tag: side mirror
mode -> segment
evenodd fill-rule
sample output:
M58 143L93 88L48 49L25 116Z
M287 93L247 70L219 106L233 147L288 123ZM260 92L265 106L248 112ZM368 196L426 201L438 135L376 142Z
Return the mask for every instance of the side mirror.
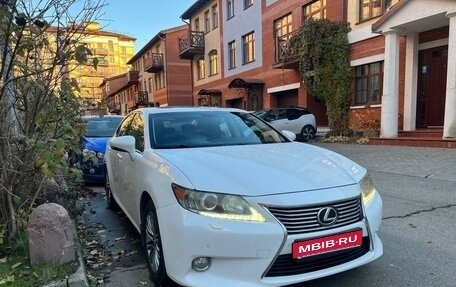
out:
M135 138L132 136L123 136L119 137L115 137L110 139L109 142L110 147L114 149L130 153L135 153L136 150L135 145Z
M288 130L283 130L282 133L285 137L291 141L294 141L296 139L296 135L292 132Z

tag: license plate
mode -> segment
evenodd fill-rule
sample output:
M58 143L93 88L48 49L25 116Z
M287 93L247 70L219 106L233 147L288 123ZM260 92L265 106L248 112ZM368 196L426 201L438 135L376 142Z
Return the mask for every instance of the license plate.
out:
M339 250L361 246L362 242L362 230L358 230L350 232L328 236L314 239L294 242L292 245L292 253L293 259L298 259L309 256L331 252Z

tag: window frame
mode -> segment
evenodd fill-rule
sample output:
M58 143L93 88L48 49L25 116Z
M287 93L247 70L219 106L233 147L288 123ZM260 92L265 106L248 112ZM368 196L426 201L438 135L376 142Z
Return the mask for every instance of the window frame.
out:
M204 23L205 33L209 33L211 30L211 29L210 12L208 8L204 13Z
M354 71L354 79L353 85L354 89L352 97L352 106L365 106L376 105L381 104L381 99L383 92L384 63L383 61L377 61L353 67ZM375 101L372 100L373 96L372 91L374 91L372 88L372 81L374 77L378 77L378 90L377 100ZM358 100L358 93L365 91L365 100L361 101ZM377 73L371 72L372 66L377 64L381 65ZM362 80L365 79L365 89L362 89L358 86L359 80ZM368 69L366 74L362 73L362 74L358 76L358 69Z
M252 6L254 2L253 0L244 0L244 9L246 9Z
M204 56L201 56L196 59L197 66L196 64L197 70L197 74L198 80L201 80L206 78L206 62Z
M219 5L215 4L211 6L212 16L212 29L216 29L218 26L218 6Z
M212 50L208 53L209 63L209 76L213 76L218 74L218 53L216 49Z
M242 36L242 43L243 63L244 65L247 64L254 62L256 58L255 51L255 33L256 32L252 31ZM248 38L252 37L251 38L251 39Z
M229 55L228 60L228 65L229 69L235 69L236 67L236 41L234 40L228 43L228 51Z
M277 64L281 59L281 53L282 49L280 47L280 43L284 41L288 41L291 38L293 30L293 23L292 14L290 13L286 15L285 15L280 18L276 19L274 22L274 32L275 54L275 60ZM283 25L282 21L284 21L285 19L286 21L285 25ZM286 31L286 33L282 34L284 31L284 27ZM280 24L278 28L278 26L279 22Z
M388 11L388 9L398 2L398 0L358 0L358 19L359 23L371 20L372 19L377 18L381 16ZM367 1L368 7L367 6L368 11L368 15L364 18L364 6L365 6L364 2ZM374 14L374 9L378 7L380 7L380 11L378 14ZM379 6L375 6L375 2L379 2L380 4Z
M227 8L226 6L227 10L227 20L228 20L234 17L235 15L235 8L234 4L235 0L227 0L227 4L226 2Z
M326 19L327 17L327 0L315 0L311 2L310 2L303 6L303 14L302 12L303 17L303 21L310 19L319 20ZM318 2L320 5L320 9L313 11L308 12L307 10L313 6L315 6ZM314 17L314 15L318 15L318 17Z

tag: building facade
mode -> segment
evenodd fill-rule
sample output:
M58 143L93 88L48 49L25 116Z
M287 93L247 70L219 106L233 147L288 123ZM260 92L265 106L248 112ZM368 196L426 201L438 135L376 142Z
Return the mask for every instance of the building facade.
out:
M350 47L350 63L353 68L352 98L349 110L350 126L354 129L373 129L378 131L381 137L397 137L399 131L411 131L424 128L443 128L443 138L456 138L456 125L455 66L453 58L455 42L454 15L456 2L451 0L354 0L350 1L336 0L252 0L232 1L198 0L181 17L188 20L190 28L198 31L199 23L214 21L206 16L218 15L220 40L212 33L217 30L202 29L203 44L184 56L192 61L194 79L193 102L205 105L216 105L254 110L268 107L305 106L316 115L318 126L327 124L325 103L308 94L302 82L297 61L283 62L289 40L307 18L319 19L323 18L333 21L347 21L352 29L348 35ZM210 61L210 52L219 45L217 53L221 59L221 74L209 79L200 76L202 60ZM220 9L216 14L210 12L214 4Z
M69 77L76 80L79 85L81 99L90 105L87 107L89 110L91 105L95 104L101 101L103 95L100 85L104 79L128 72L129 70L128 60L134 55L134 43L136 39L126 35L105 31L101 28L99 23L94 22L92 23L86 23L80 35L76 32L74 36L80 44L84 44L93 52L86 65L82 65L78 63L70 63L68 67ZM96 57L97 64L95 68L94 61Z
M135 99L137 103L128 103L128 111L136 108L137 104L151 106L166 106L193 105L191 94L192 90L192 74L190 64L187 60L182 60L178 54L178 49L179 39L188 36L188 29L187 25L183 25L161 31L155 36L126 63L132 66L132 70L138 73L139 77Z

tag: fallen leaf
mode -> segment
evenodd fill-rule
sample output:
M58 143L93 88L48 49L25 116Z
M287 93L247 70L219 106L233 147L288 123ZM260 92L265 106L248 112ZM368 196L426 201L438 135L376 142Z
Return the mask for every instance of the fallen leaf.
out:
M23 262L19 262L15 264L11 267L12 270L16 269L23 264L21 263Z

